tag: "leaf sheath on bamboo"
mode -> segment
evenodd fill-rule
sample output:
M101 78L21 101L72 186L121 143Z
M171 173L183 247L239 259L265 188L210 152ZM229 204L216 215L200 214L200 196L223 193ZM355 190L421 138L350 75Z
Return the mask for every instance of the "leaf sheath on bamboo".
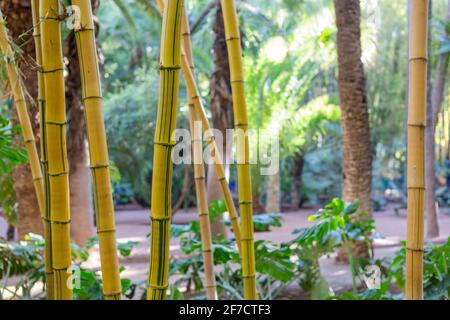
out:
M70 282L71 276L70 272L71 262L70 235L70 217L68 171L66 143L65 87L64 82L60 18L60 5L58 0L41 0L40 5L41 31L42 59L42 70L44 79L45 95L45 140L46 156L47 154L48 181L46 193L49 202L49 218L51 225L51 237L52 265L54 276L54 296L56 300L67 300L72 299L72 292Z
M191 146L194 171L197 204L198 210L204 268L206 296L208 300L217 300L217 294L214 270L214 265L212 244L211 229L206 192L205 175L205 171L203 162L202 133L201 123L197 119L194 105L192 97L195 97L195 92L192 92L192 87L187 87L189 110L189 120L191 136ZM182 55L182 59L186 58L189 62L191 72L194 73L194 65L190 40L189 24L186 10L184 7L182 25L182 39L184 50ZM200 123L200 127L196 124Z
M240 39L239 24L234 0L221 0L221 5L223 13L226 39L228 53L230 65L230 70L233 102L234 118L237 142L237 151L238 190L241 220L241 243L244 287L244 299L251 300L257 299L256 282L255 276L256 272L255 259L252 200L249 145L248 130L248 122L245 97L244 86L243 66Z
M409 53L409 70L408 125L407 176L408 191L407 212L406 267L405 299L412 300L423 299L423 257L424 235L424 195L425 187L424 164L424 134L426 122L427 71L428 21L428 0L410 0Z
M87 133L89 148L91 174L93 183L97 231L99 242L100 256L103 285L103 296L109 300L121 300L121 288L118 258L116 246L116 231L109 166L109 160L102 108L102 96L97 56L94 24L90 0L72 0L72 5L79 7L79 24L74 25L80 68L82 91L82 96L85 112Z
M43 202L43 211L45 249L44 253L47 295L48 300L54 300L54 278L52 266L51 232L51 227L49 209L49 198L47 197L48 181L47 154L45 141L46 137L45 128L45 95L44 76L42 72L42 55L39 8L40 4L40 0L33 0L31 3L32 7L33 23L33 35L35 44L36 56L36 61L39 66L37 74L38 84L38 100L40 121L41 151L41 164L43 176L44 197Z
M224 198L230 218L232 228L236 241L239 253L241 253L241 233L239 223L238 215L226 177L222 158L216 142L213 136L211 135L207 137L208 148L212 157L216 173ZM187 55L191 47L190 37L189 42L183 41L182 45L186 55L182 55L181 60L181 66L186 82L186 84L190 91L193 95L189 97L193 102L197 118L201 121L203 130L205 132L211 132L209 122L207 118L194 77L194 72L193 65L189 61ZM159 7L163 9L163 0L157 0Z
M171 153L174 145L173 134L176 127L176 118L178 103L179 77L181 50L181 23L183 8L183 0L167 0L163 15L160 60L160 83L156 126L154 138L154 151L152 185L151 206L151 244L150 265L147 296L148 300L164 300L168 284L169 243L170 239L171 199L172 173L173 167Z

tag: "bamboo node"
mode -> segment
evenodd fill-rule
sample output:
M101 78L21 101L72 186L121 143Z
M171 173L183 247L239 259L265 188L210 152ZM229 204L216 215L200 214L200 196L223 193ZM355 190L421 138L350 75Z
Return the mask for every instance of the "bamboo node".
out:
M70 224L71 220L70 219L65 221L55 220L50 219L45 217L42 218L42 219L47 222L51 224Z
M406 250L408 250L416 252L424 252L424 249L420 248L414 248L406 246Z
M424 190L427 188L424 186L408 186L407 189L410 190Z
M412 123L408 123L408 127L413 127L424 128L427 126L423 123L420 123L416 124Z
M48 174L47 172L48 176L53 177L55 177L67 175L70 173L67 171L63 171L61 172L56 173L52 173L48 172Z
M107 164L99 164L90 166L90 169L94 170L98 169L107 168L109 167L109 163Z
M121 291L114 291L112 292L104 292L103 295L106 296L119 296L121 295Z
M110 233L116 232L116 229L114 228L112 229L104 229L100 230L102 229L97 229L97 234L102 233L108 233L112 232Z
M161 64L159 68L161 71L166 70L177 70L181 69L180 65L170 66L163 66Z
M227 38L226 39L227 43L229 41L237 40L240 40L240 36L231 36Z
M160 285L150 284L149 282L148 287L155 290L165 290L167 289L169 285L168 284L164 285Z
M162 142L154 141L154 144L169 148L172 148L176 146L176 143L172 142L166 143L167 142Z
M171 219L171 217L170 216L166 217L154 217L152 216L150 217L151 221L166 221Z
M53 267L53 270L56 271L60 272L63 271L67 271L70 266L66 267L60 267L62 268Z
M239 79L235 80L231 80L230 82L231 84L236 83L245 83L245 80Z
M95 32L95 29L94 28L90 28L84 27L82 26L81 28L74 30L75 35L76 34L87 31L91 32Z
M67 125L67 121L63 122L59 123L61 122L47 121L44 123L48 125L62 126L60 127Z
M55 68L57 69L43 70L40 72L44 74L49 73L53 73L61 71L65 71L64 70L63 68Z
M407 60L410 62L419 60L420 62L420 60L426 62L428 61L428 58L426 57L416 56L418 57L411 57Z
M88 97L83 97L82 99L83 103L85 100L96 99L100 99L100 100L104 98L101 96L86 96Z

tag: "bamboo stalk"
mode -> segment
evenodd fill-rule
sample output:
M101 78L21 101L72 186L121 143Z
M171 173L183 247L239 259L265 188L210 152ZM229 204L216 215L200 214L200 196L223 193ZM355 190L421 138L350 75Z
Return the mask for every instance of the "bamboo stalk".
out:
M12 50L6 28L2 12L0 10L0 47L7 66L7 72L12 92L13 97L22 131L24 143L28 156L34 185L37 199L41 214L43 213L43 178L41 170L33 131L27 110L26 98L18 70L15 63L14 51Z
M206 192L205 175L205 171L202 154L202 128L196 125L198 122L192 97L195 96L195 92L192 92L192 87L187 87L189 111L189 121L192 140L192 153L193 157L196 194L199 218L203 260L204 262L205 283L206 295L208 300L218 300L214 270L214 264L212 244L211 229ZM194 65L191 45L190 40L190 35L188 19L186 8L184 7L182 23L182 39L184 51L181 59L186 58L189 62L191 72L194 73Z
M39 4L40 0L33 0L31 3L32 7L33 25L33 32L36 54L36 61L40 68L37 73L38 81L38 100L40 120L41 150L41 166L44 179L43 182L43 191L44 195L43 204L43 212L44 232L45 248L44 252L47 296L48 300L54 300L54 278L52 266L51 232L48 197L46 196L45 191L48 187L48 181L47 154L45 146L45 139L46 135L45 130L45 91L44 80L41 65L42 67L42 55L41 40L40 25Z
M189 117L190 129L192 137L192 151L194 162L194 170L196 194L200 227L203 260L204 264L205 282L206 296L208 300L217 300L217 294L214 270L214 265L212 244L211 229L208 208L206 193L205 176L205 172L202 157L202 149L201 128L196 125L197 120L196 120L194 107L191 100L189 102Z
M48 180L45 191L48 198L49 209L49 218L51 225L51 237L52 265L54 276L54 294L56 300L67 300L72 299L72 291L69 285L71 261L70 236L70 216L68 170L66 143L66 125L65 102L64 69L62 54L60 17L59 13L60 5L58 0L41 0L40 5L41 31L42 59L42 68L45 91L45 140L48 174Z
M242 233L241 242L244 289L244 298L248 300L254 300L258 297L256 289L256 275L253 220L252 199L249 147L248 128L248 122L245 97L242 55L239 26L235 2L234 0L221 0L221 5L223 13L226 39L229 59L233 102L235 129L237 129L237 160L238 182L238 189L241 218L241 229Z
M409 71L408 126L408 142L407 159L408 177L407 228L406 251L406 271L405 300L423 300L423 258L424 236L424 195L425 187L424 164L424 135L426 120L427 65L428 54L427 50L428 10L428 0L411 0L410 4L409 49Z
M14 52L11 47L9 38L6 27L6 22L1 11L0 12L0 47L6 64L8 77L10 84L15 106L16 107L25 147L27 152L37 199L41 215L42 216L44 208L44 204L43 178L39 161L33 130L27 110L26 98L19 72L15 62Z
M96 48L95 29L90 0L72 0L72 4L80 8L80 25L76 26L74 31L76 36L77 50L80 63L80 69L82 88L82 95L85 113L90 159L91 174L93 178L94 198L96 217L97 232L99 240L100 255L103 285L103 294L106 300L121 300L121 288L118 258L116 244L116 231L112 193L110 177L108 151L102 111L102 95Z
M178 103L179 77L181 50L181 24L184 0L166 0L166 8L163 14L160 61L160 89L154 141L154 151L152 185L151 208L151 244L150 267L147 296L148 300L164 300L168 282L169 245L170 237L171 200L172 172L173 168L171 152L175 144L173 133L176 127L176 118Z
M208 148L212 157L216 173L224 198L229 215L232 228L236 241L239 253L241 253L241 233L239 223L238 214L234 204L231 192L225 174L222 157L213 136L209 135L207 138ZM203 131L206 132L211 132L210 127L203 104L200 98L200 94L194 78L194 67L192 62L192 53L191 46L190 35L188 32L188 37L183 36L183 53L181 59L181 67L184 75L188 89L189 98L193 101L197 119L201 120ZM164 8L163 0L157 0L160 10ZM182 23L186 26L187 24L187 20ZM189 59L189 54L191 55Z

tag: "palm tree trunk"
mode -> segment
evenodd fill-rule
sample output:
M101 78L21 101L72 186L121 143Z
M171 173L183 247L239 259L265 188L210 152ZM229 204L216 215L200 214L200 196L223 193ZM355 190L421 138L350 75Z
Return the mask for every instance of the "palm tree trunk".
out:
M280 181L280 173L278 170L277 172L273 174L268 176L267 187L267 201L265 209L265 211L271 213L275 212L277 213L281 211L280 204L281 197L280 186L281 188Z
M372 211L371 195L372 173L372 153L367 101L363 65L361 59L360 0L334 0L337 27L338 31L337 35L338 63L339 72L338 81L342 116L343 148L343 197L345 201L353 201L359 199L361 203L360 209L370 215Z
M425 144L426 148L425 157L425 182L426 186L425 197L425 211L427 215L427 237L432 238L439 237L439 228L438 217L435 198L435 185L436 181L435 172L435 157L436 147L435 138L436 127L438 120L438 116L441 110L444 94L445 83L448 76L449 54L445 53L438 56L438 62L437 60L435 80L431 90L429 85L427 107L427 126L425 132ZM450 0L448 0L448 4L446 21L450 24Z
M294 160L292 172L292 177L293 181L291 187L291 208L292 210L296 210L300 207L301 201L300 195L301 187L301 183L304 164L304 157L300 154L299 154L294 157Z
M43 235L43 228L37 199L33 183L30 183L33 179L29 165L18 165L13 172L14 186L17 202L17 220L18 238L23 239L26 234L30 232ZM23 56L32 58L30 60L35 58L35 47L33 41L29 41L32 37L32 31L33 26L31 10L31 4L27 1L0 1L0 8L7 18L8 28L13 41L22 37L17 43L23 51ZM36 101L38 93L36 71L27 64L32 62L28 60L28 63L23 62L17 64L23 77L23 82L29 95ZM40 142L38 112L37 104L30 104L28 109L32 128L36 141L36 146L39 151ZM17 114L14 123L19 124ZM17 141L18 144L22 145L23 141Z

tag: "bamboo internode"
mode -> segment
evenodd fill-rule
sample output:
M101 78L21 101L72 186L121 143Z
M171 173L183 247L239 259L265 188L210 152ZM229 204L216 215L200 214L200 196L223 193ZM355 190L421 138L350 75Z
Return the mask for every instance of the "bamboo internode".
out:
M40 5L42 60L42 68L45 91L45 113L44 117L45 135L45 145L47 160L47 181L45 185L46 198L48 202L49 218L51 225L51 237L52 265L54 276L54 295L56 300L65 300L72 299L72 292L70 284L71 277L70 220L68 166L66 144L66 122L64 72L63 60L62 55L60 5L58 0L41 0Z
M80 65L82 92L86 121L90 160L91 172L93 183L97 231L99 242L104 298L110 300L121 300L121 288L118 258L116 246L116 231L112 193L112 189L110 180L109 161L102 108L102 96L97 56L94 24L90 0L72 0L72 4L79 7L79 24L75 26L77 49Z
M226 38L230 67L233 104L235 128L237 129L237 160L238 182L238 189L241 220L241 240L242 260L244 284L244 299L251 300L257 299L254 236L251 180L248 129L248 122L244 88L244 83L242 53L239 26L235 2L234 0L220 0L223 13Z
M179 78L181 49L181 24L183 9L183 0L167 0L163 16L160 59L160 86L154 143L154 150L151 203L151 246L150 267L147 298L151 300L164 300L168 283L168 274L169 252L171 208L171 193L173 164L172 163L171 152L175 143L173 139L173 133L176 127L176 117L178 105Z
M409 63L408 116L408 139L407 162L408 173L407 182L408 186L407 221L405 299L412 300L423 299L423 258L424 236L424 201L425 183L424 160L424 134L426 122L426 109L428 42L428 0L411 0L410 12L409 41Z

